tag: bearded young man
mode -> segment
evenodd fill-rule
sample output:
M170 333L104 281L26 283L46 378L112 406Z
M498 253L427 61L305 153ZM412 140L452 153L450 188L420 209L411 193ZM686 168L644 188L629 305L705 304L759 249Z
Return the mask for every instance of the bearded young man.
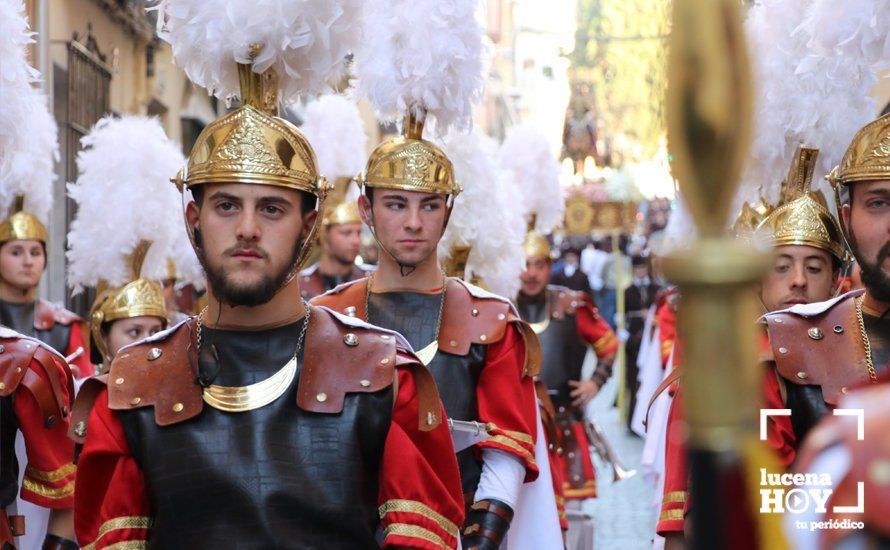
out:
M96 400L87 424L76 424L77 435L85 438L78 469L75 521L79 542L92 548L143 547L171 549L437 547L455 548L464 511L453 445L433 379L398 335L302 302L297 272L313 237L328 183L318 174L311 145L263 99L275 95L273 69L257 74L250 65L238 64L243 106L209 125L198 138L179 184L194 195L185 212L187 227L207 275L209 304L201 314L159 335L122 350L111 365L106 386L90 386Z
M496 549L508 532L523 482L534 480L538 472L535 459L536 405L533 378L537 366L536 339L507 300L460 280L446 277L438 263L437 246L447 224L453 198L459 193L451 162L438 146L422 139L422 122L412 117L405 122L407 135L382 143L370 156L363 180L365 194L358 200L362 219L371 229L381 248L379 267L370 277L345 284L312 301L403 334L434 376L450 419L482 422L487 426L489 438L457 454L468 509L462 542L465 548Z

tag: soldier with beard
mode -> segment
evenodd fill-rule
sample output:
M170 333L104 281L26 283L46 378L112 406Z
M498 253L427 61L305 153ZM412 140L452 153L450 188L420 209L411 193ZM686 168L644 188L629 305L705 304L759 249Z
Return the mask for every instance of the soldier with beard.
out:
M277 71L283 62L268 30L281 24L271 12L249 29L237 28L257 41L220 53L211 75L234 68L235 60L265 55L274 65L260 72L253 64L237 64L242 106L205 127L177 181L182 191L193 193L185 212L187 228L208 278L208 306L196 317L117 353L104 384L91 385L96 400L89 416L78 467L75 520L78 541L89 548L286 548L457 547L458 528L465 515L452 442L434 381L398 335L302 302L297 274L315 235L329 184L318 172L311 144L293 125L278 116ZM215 61L205 57L207 28L236 24L223 13L237 8L237 2L228 3L226 11L199 1L169 0L159 16L162 37L203 69ZM306 44L300 25L289 31L293 43ZM219 82L202 82L213 90L226 90Z

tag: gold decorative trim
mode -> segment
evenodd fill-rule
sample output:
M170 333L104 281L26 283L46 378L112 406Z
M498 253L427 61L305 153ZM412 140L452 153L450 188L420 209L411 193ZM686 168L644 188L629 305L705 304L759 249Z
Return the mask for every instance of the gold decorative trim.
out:
M663 498L663 504L666 504L686 501L686 491L673 491L665 494Z
M450 548L441 537L428 530L418 526L398 523L394 523L386 527L385 532L385 536L393 535L421 539L444 549Z
M116 530L129 529L150 529L152 521L150 517L144 516L124 516L111 519L102 524L99 529L96 539L91 543L82 547L82 550L94 550L98 541L102 539L108 533ZM148 542L144 541L126 541L113 544L104 548L114 548L122 550L134 550L146 548Z
M503 429L492 422L486 423L486 429L488 432L492 432L496 431L520 442L529 444L530 445L534 445L534 441L532 437L525 433Z
M458 527L447 518L421 502L404 499L394 499L386 502L378 508L379 514L381 520L390 512L404 512L411 513L423 516L436 522L442 529L456 537L458 533Z
M286 393L296 377L297 367L297 360L295 356L281 369L266 379L250 385L241 387L232 387L213 384L205 388L202 397L205 402L212 407L225 412L243 412L260 408L274 401Z
M532 323L528 323L531 328L536 335L540 335L548 328L550 323L550 319L549 314L544 320L537 322Z
M33 481L25 477L23 480L23 487L29 491L34 493L40 496L52 499L60 499L68 497L74 492L75 480L72 480L62 487L56 488L48 487L41 483Z
M66 477L76 472L76 465L69 463L53 471L45 471L39 470L28 465L26 469L25 475L34 479L49 482L57 481Z
M662 512L659 518L659 521L666 521L683 520L685 515L684 510L680 509L673 509L669 510L666 510Z
M520 445L514 440L504 435L495 435L479 443L479 444L484 446L487 443L492 443L502 445L514 451L527 461L530 465L536 465L536 461L534 455Z
M595 497L596 493L597 485L595 480L586 480L583 485L579 488L572 487L568 482L564 482L563 491L566 499L576 500L578 499L591 498Z
M104 547L107 550L144 550L148 548L148 544L147 541L126 541L124 542L114 543L114 544Z
M428 366L436 356L439 349L437 340L433 340L433 341L415 353L416 356L421 362L424 366Z
M593 345L594 350L597 352L603 351L602 350L611 346L617 342L617 338L614 332L609 332L596 341Z

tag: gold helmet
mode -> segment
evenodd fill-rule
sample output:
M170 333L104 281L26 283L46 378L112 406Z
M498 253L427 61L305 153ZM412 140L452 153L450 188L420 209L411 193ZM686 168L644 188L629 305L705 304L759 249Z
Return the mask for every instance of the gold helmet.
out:
M753 203L744 202L740 213L732 227L734 235L739 239L750 240L753 236L757 228L770 213L774 207L761 195L757 201Z
M771 246L801 245L810 246L828 252L840 263L845 260L845 249L841 230L835 217L829 210L822 192L812 192L810 187L818 153L818 149L799 147L794 157L790 171L783 184L779 204L761 223L757 229L757 235Z
M16 240L34 240L46 243L48 234L45 226L37 217L30 213L24 211L24 196L19 195L16 199L12 215L0 224L0 243Z
M359 175L359 181L363 186L433 193L450 196L454 200L462 189L455 179L452 163L439 146L423 139L423 131L425 115L417 115L412 111L404 119L402 135L386 141L377 147L369 157L364 175Z
M106 324L117 320L145 316L158 317L167 322L168 320L163 292L159 282L140 277L144 260L151 245L150 241L141 241L129 258L131 280L125 284L113 288L104 281L99 282L95 299L90 312L90 325L94 347L101 355L101 359L107 366L113 357L108 348L101 332Z
M323 217L324 201L331 186L318 171L316 156L309 142L296 126L278 116L279 95L277 73L271 68L261 73L254 72L251 64L237 63L242 106L211 123L199 135L188 159L188 163L174 181L181 190L198 185L218 183L236 183L278 186L308 193L317 197L318 218L305 242L313 241ZM302 246L291 276L298 271L311 250L311 246ZM251 50L253 56L258 55L262 47L256 43Z
M347 178L339 178L333 188L326 201L326 206L323 219L323 224L325 228L336 225L355 223L361 223L357 201L350 196L349 189L352 180Z
M839 165L833 169L828 178L835 188L862 181L890 179L890 112L873 121L861 129L853 139Z
M527 258L539 257L543 257L547 259L551 259L551 250L550 245L547 239L535 229L537 215L532 211L528 224L528 228L524 242L524 250Z

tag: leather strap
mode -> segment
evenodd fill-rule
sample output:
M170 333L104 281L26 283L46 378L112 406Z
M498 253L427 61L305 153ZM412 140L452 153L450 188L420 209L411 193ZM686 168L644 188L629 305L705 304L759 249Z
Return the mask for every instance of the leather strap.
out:
M510 526L514 513L511 507L505 503L494 499L479 501L473 504L468 511L467 518L463 531L462 547L469 550L496 550L500 545Z
M23 536L25 533L25 517L21 515L9 516L5 509L0 508L0 547L5 548L7 544L14 549L14 537Z
M47 534L45 537L42 550L79 550L79 547L76 542L51 534Z
M644 426L648 426L648 420L651 409L657 399L660 395L683 375L683 371L682 367L678 366L673 369L673 370L662 382L653 393L647 406L646 413L643 422Z
M67 371L68 367L61 357L58 357L42 346L38 346L34 355L34 360L40 365L49 381L49 384L58 408L63 418L67 417L70 411L69 399L73 399L74 393L73 378L68 372L67 381L67 394L63 392L61 385L58 379L57 372L60 368Z

